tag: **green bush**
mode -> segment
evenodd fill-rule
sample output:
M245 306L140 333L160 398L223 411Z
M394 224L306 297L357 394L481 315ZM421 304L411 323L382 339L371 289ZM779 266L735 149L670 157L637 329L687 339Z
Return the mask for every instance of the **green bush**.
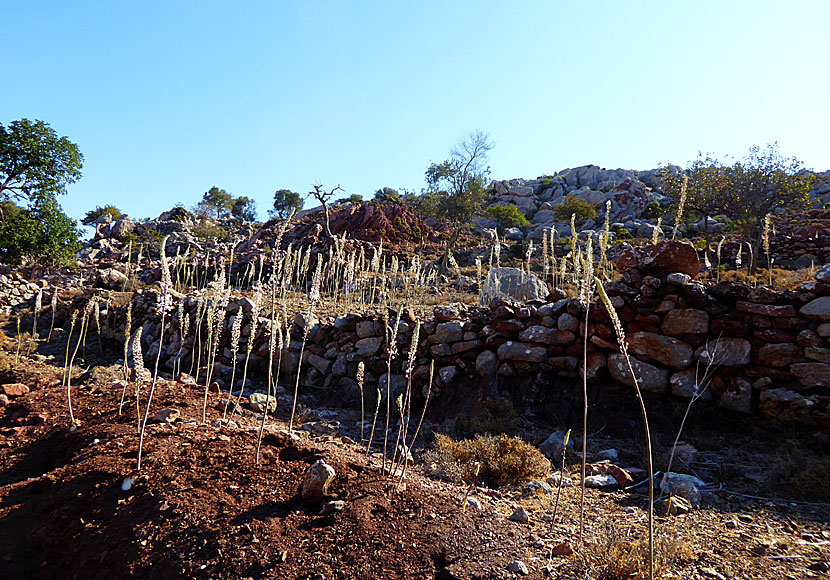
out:
M626 228L620 228L616 233L616 238L620 240L625 239L632 239L632 235L630 231Z
M497 222L501 230L512 227L522 227L529 226L530 222L522 215L514 204L496 205L488 207L485 211L485 215Z
M648 203L645 208L641 215L641 217L648 219L656 219L662 216L663 212L662 207L658 201L653 201Z
M575 222L581 223L588 219L595 219L597 216L597 209L589 203L572 195L568 195L565 202L553 208L554 216L560 221L570 221L571 215L575 215Z

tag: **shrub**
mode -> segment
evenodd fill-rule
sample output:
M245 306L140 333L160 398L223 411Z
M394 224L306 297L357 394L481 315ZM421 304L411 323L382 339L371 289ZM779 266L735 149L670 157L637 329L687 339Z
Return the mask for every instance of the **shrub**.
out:
M571 215L575 214L577 223L581 223L588 219L595 219L597 216L597 209L589 203L573 195L568 195L564 203L554 207L552 211L557 219L561 221L570 221Z
M632 235L630 231L626 228L620 228L616 233L616 238L619 239L632 239Z
M529 226L530 223L514 204L509 204L505 205L496 205L488 207L485 212L485 215L497 222L501 230L512 227L522 227Z
M662 207L658 201L653 201L648 203L640 216L647 219L656 219L663 215Z
M476 471L476 464L480 464L479 479L484 484L498 487L510 485L519 485L527 481L546 477L550 472L551 466L549 460L535 447L516 437L511 437L503 434L496 436L479 435L473 439L467 439L456 441L442 434L436 434L434 448L425 454L426 461L432 464L449 479L459 483L471 481Z
M191 233L196 237L204 240L211 239L226 239L228 236L228 232L221 227L206 220L202 220L191 228Z

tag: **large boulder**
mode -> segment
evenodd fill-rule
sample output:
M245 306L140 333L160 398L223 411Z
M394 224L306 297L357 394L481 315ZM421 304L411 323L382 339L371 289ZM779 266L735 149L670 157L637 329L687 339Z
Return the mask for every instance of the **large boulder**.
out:
M486 304L496 299L512 299L522 301L526 301L546 298L549 292L546 284L534 274L528 274L517 268L501 267L490 270L482 288L482 298Z
M668 312L661 326L661 331L665 334L673 336L680 336L686 334L707 334L709 326L709 316L704 310L680 308L672 310Z
M698 348L695 354L696 358L704 364L712 364L716 366L737 367L748 365L750 361L751 345L746 339L738 338L719 337L719 338Z
M134 228L134 224L130 217L126 215L123 215L111 225L110 236L120 239L132 232Z
M800 310L800 314L804 317L822 322L830 321L830 296L823 296L813 300L805 305Z
M128 281L127 275L120 271L114 268L105 268L97 271L97 276L96 285L99 287L114 290L122 290Z
M645 275L665 276L671 273L679 272L694 277L700 272L700 262L695 248L691 243L671 240L666 240L655 244L651 244L637 248L629 247L620 251L616 260L616 266L622 272L635 268Z

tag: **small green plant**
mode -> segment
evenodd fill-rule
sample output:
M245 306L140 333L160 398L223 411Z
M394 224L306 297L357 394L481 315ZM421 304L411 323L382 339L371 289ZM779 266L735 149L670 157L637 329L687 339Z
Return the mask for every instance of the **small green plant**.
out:
M657 219L658 217L662 217L663 212L662 207L658 201L652 201L646 205L641 215L644 219Z
M557 220L562 221L569 221L574 214L576 222L581 223L588 219L595 219L597 216L597 209L589 203L573 195L568 195L564 203L554 207L552 211Z
M616 236L617 240L632 239L633 237L630 231L626 228L619 228L616 233Z

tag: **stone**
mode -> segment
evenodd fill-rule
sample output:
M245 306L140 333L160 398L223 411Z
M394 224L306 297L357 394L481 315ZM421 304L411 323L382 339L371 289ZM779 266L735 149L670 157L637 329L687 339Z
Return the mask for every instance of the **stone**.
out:
M590 464L586 469L586 473L593 475L604 474L612 476L621 487L626 487L634 483L634 478L624 469L610 463L597 463L595 464Z
M523 507L518 507L511 515L508 520L526 524L530 521L530 517L527 511Z
M535 480L536 481L531 481L524 485L522 490L523 494L527 495L542 494L549 494L553 493L553 488L547 482Z
M808 412L816 405L813 400L793 391L782 388L776 389L769 389L760 393L759 400L759 411L765 416L784 421L804 421Z
M190 375L186 373L180 373L176 378L176 382L187 385L197 385L195 378Z
M698 348L695 352L695 357L705 364L713 364L717 366L736 367L748 365L750 361L751 345L746 339L738 338L734 338L720 337L714 341L706 344Z
M2 408L8 406L9 402L10 402L8 397L5 393L0 393L0 408Z
M549 292L546 283L533 274L527 274L517 268L500 267L491 269L483 285L481 294L483 303L487 304L498 298L522 301L539 300L545 300Z
M174 408L165 408L158 411L152 416L151 421L153 423L163 423L170 424L174 423L179 420L181 415L179 410Z
M815 277L817 281L828 284L830 284L830 264L826 264L817 270Z
M453 383L458 376L459 372L457 367L453 365L448 366L439 368L439 376L442 382L446 385Z
M499 359L497 354L489 350L482 351L477 357L475 364L477 373L482 376L493 376L495 375L499 365Z
M688 399L696 396L703 400L712 401L712 391L699 383L703 376L703 373L697 369L691 368L672 374L669 380L672 394L677 397Z
M804 354L801 348L797 345L793 343L773 343L764 345L759 349L758 358L758 363L762 365L777 367L784 367L797 362L804 362Z
M307 502L319 502L328 492L328 487L336 475L334 468L329 465L323 460L319 459L306 470L304 477L301 495L302 499Z
M778 306L767 304L759 304L751 302L739 301L736 304L736 311L764 316L775 317L790 317L795 316L795 311L792 305L784 305Z
M824 323L819 325L816 331L820 336L826 338L830 337L830 323Z
M679 336L687 334L706 334L709 329L709 316L705 311L696 309L674 309L667 313L661 325L661 332L671 336Z
M254 410L263 414L267 410L268 413L274 413L277 408L277 398L274 396L270 396L263 393L256 392L250 394L248 398L249 406Z
M514 560L509 563L507 568L509 572L510 572L522 575L528 575L529 573L528 569L524 562L520 560Z
M585 481L585 487L599 489L614 489L620 487L618 482L611 474L598 474L596 475L586 476Z
M617 461L619 457L619 454L617 450L612 448L608 448L610 449L605 449L598 452L596 456L599 459L607 460L612 461Z
M793 364L790 368L791 372L795 375L798 381L805 387L826 387L830 386L830 364L814 362L815 363L799 363Z
M663 493L684 498L697 508L700 504L700 489L706 487L706 484L698 478L690 475L671 472L664 474L660 484L660 488Z
M588 380L595 380L598 378L600 371L607 366L607 362L606 355L601 352L588 353L587 362L587 367L585 368L584 358L579 364L579 370L580 374L584 372Z
M458 309L452 306L436 306L433 311L435 319L444 322L455 320L459 317L459 313Z
M120 271L114 268L107 268L96 271L96 286L111 290L122 290L128 281L127 275Z
M666 278L667 283L676 285L680 286L684 286L688 284L691 280L691 276L683 273L676 272L674 273L670 273Z
M321 356L312 353L308 355L308 359L307 360L310 365L323 375L328 375L333 365L333 361L327 359Z
M668 378L669 372L633 358L632 357L631 361L634 372L639 382L640 388L646 391L658 393L665 393L668 386ZM608 356L608 368L612 378L618 382L630 386L634 387L634 381L631 375L624 356L618 353L613 353Z
M318 515L322 516L338 512L343 510L345 506L345 502L342 500L334 500L326 503L321 510Z
M555 431L541 444L539 446L539 451L551 460L561 460L566 434L561 431ZM573 441L569 439L566 450L573 451Z
M830 296L823 296L813 300L805 305L800 310L800 315L812 320L816 320L822 322L830 321Z
M524 235L520 229L515 227L505 229L504 235L505 239L515 241L520 241L524 239Z
M690 501L682 497L673 495L665 498L660 502L659 508L659 512L663 514L679 515L691 512L694 508Z
M827 364L830 364L830 349L818 347L810 346L804 349L804 354L806 358L819 362Z
M379 352L381 345L381 339L378 337L369 337L358 340L355 344L355 350L358 356L362 357L375 355Z
M462 324L459 322L444 322L437 325L434 333L429 336L429 341L436 344L457 342L462 340L464 335Z
M574 486L573 481L570 477L564 477L559 473L555 473L547 479L547 483L556 488L561 487L570 487Z
M580 323L578 319L574 316L566 312L561 314L557 320L557 328L562 331L569 331L573 333L579 332L580 327Z
M525 341L534 342L552 345L565 345L572 344L575 340L575 335L570 331L564 331L539 325L535 325L527 328L519 333L519 339Z
M359 338L366 338L371 337L376 335L375 321L371 320L366 320L359 322L355 325L355 329L356 333Z
M718 399L717 404L720 408L747 414L751 413L752 409L752 385L746 379L739 377L734 377L729 383L727 390L722 393Z
M628 337L630 349L636 355L648 358L667 366L679 369L686 368L692 363L693 349L686 343L675 338L649 332L635 332Z
M9 398L13 398L17 397L22 396L30 392L30 390L28 386L22 383L12 383L0 386L0 391Z
M472 497L467 497L466 506L477 511L483 510L483 506L480 501L476 498Z
M623 273L635 267L644 275L665 276L672 273L682 273L694 278L700 271L700 262L696 250L692 244L688 242L665 240L656 244L643 246L638 248L626 247L619 252L616 261L617 268Z
M567 541L561 541L563 542L558 542L551 547L550 551L550 555L558 557L571 557L574 553L573 547L571 543Z
M532 346L528 344L520 342L508 341L500 346L497 351L498 356L500 360L519 361L538 363L544 362L547 356L547 348Z

